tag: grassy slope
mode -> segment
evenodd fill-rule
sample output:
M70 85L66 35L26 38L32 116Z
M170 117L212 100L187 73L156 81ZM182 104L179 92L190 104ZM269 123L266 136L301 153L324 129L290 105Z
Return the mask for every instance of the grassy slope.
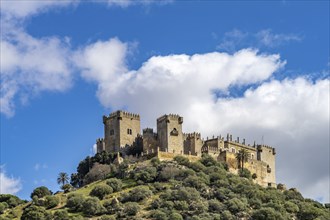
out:
M85 197L89 197L89 194L94 187L98 185L106 184L106 180L100 180L87 185L81 188L69 193L65 193L61 192L54 196L58 197L60 202L58 206L54 208L47 210L53 213L57 210L64 210L62 209L69 210L65 207L67 198L71 193L75 193L83 195ZM119 197L123 192L128 192L138 186L137 182L132 179L122 179L123 184L123 188L121 191L110 194L105 197L101 202L102 204L106 201ZM162 191L154 194L149 198L142 201L139 204L141 208L140 212L138 213L136 217L144 217L148 215L145 215L151 211L147 209L150 206L151 202L158 198ZM12 209L6 210L4 214L0 215L4 217L11 212L14 212L17 217L13 219L19 219L23 212L23 208L31 204L29 201L28 203L20 205ZM161 183L168 189L173 187L173 182L169 181ZM148 165L151 161L145 161L139 164L134 166L144 165ZM70 216L76 216L80 215L83 216L83 213L69 213ZM101 216L97 216L95 217L91 217L86 219L97 219Z

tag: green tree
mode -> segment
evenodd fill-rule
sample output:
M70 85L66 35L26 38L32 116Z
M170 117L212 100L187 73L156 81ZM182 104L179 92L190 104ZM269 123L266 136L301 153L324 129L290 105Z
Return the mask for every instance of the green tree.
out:
M242 171L244 168L244 163L247 162L250 155L250 153L246 150L245 149L241 149L236 155L236 157L238 164Z
M78 194L72 193L74 194L69 194L66 206L72 211L74 212L77 211L81 211L82 209L82 205L85 199L84 199L83 195L79 194Z
M60 172L57 179L57 183L62 185L63 186L67 183L69 183L69 178L68 174L64 172Z
M101 214L106 211L104 207L101 204L99 199L94 197L90 197L92 198L88 198L83 202L82 207L82 209L83 213L89 216L91 216Z
M70 218L68 212L65 210L57 210L56 212L55 210L54 217L53 215L54 220L69 220Z
M276 212L273 208L267 207L263 207L265 208L262 208L253 212L251 218L255 220L266 220L264 219L271 220L284 220L283 216L278 212Z
M49 196L51 195L45 197L45 204L44 202L46 209L50 209L55 207L59 204L59 200L58 197L54 196Z
M48 195L51 195L52 193L47 187L43 186L39 187L36 187L38 188L34 189L30 196L32 199L35 195L37 198L41 198Z
M23 212L22 217L21 215L21 220L40 220L51 219L51 214L46 212L45 208L44 207L36 206L32 205L24 209Z
M4 202L1 202L0 205L0 214L3 214L6 209L8 208L8 204Z
M106 181L107 186L108 184L111 188L112 186L113 191L116 192L121 190L122 188L122 181L120 179L114 178L112 178Z
M133 202L127 202L129 203L125 203L123 211L125 215L131 216L135 216L138 212L140 209L139 205L137 204L139 203Z
M98 185L94 187L90 193L91 196L93 196L97 197L101 200L107 195L112 193L113 191L112 187L111 187L108 185Z

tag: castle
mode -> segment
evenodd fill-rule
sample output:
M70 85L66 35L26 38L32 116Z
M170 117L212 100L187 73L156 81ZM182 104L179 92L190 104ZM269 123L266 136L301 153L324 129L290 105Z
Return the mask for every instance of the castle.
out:
M96 140L97 148L97 152L105 151L111 153L120 153L125 156L129 147L138 149L139 155L156 154L161 160L172 159L177 155L185 156L192 160L198 160L204 152L218 160L228 164L229 172L238 173L239 165L236 156L239 151L244 149L248 154L248 159L243 165L255 176L254 181L263 186L276 186L275 169L275 148L266 145L246 144L244 139L240 142L239 136L234 141L231 134L227 134L226 138L220 136L209 138L205 140L201 138L201 134L196 132L190 133L182 133L183 117L174 114L164 115L157 119L157 133L154 132L152 128L144 128L141 136L140 117L138 114L129 113L124 111L116 111L107 116L103 116L104 130L104 138L100 138Z

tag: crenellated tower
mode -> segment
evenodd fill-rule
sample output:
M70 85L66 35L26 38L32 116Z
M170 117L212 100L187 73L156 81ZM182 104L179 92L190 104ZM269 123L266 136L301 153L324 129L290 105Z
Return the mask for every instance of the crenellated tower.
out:
M123 151L124 148L128 146L132 146L136 139L136 138L140 132L140 115L122 111L117 111L112 113L108 116L103 116L104 130L104 136L105 150L108 152L118 152Z
M158 118L157 121L157 130L159 147L161 151L169 152L174 153L178 153L182 151L183 149L183 136L182 129L183 117L180 116L176 114L170 114L168 115L164 115Z

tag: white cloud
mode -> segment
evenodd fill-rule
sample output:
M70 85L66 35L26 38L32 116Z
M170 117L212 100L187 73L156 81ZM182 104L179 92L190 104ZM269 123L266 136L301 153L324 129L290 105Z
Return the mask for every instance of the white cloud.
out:
M35 171L39 171L41 169L47 169L48 168L47 164L43 164L37 163L34 165L34 169Z
M256 35L257 39L264 45L270 47L275 47L288 42L293 41L300 41L302 40L301 36L299 36L295 34L280 34L272 33L271 29L260 30Z
M97 146L95 143L92 147L91 152L92 150L93 155L97 153Z
M64 91L71 87L72 83L72 71L70 58L70 46L66 39L60 39L56 37L50 37L38 39L31 36L24 32L21 28L9 23L4 23L4 31L1 36L1 48L0 52L1 58L0 62L1 66L1 95L0 100L1 108L1 112L9 116L14 115L15 101L15 97L24 95L25 99L41 91Z
M325 163L329 161L329 126L329 79L321 79L315 82L303 77L279 81L272 78L273 74L281 68L285 62L280 60L279 55L258 54L256 50L247 49L239 51L232 55L225 53L217 53L197 54L190 56L186 54L150 57L138 70L127 70L124 60L128 46L116 40L110 39L109 41L96 43L87 47L81 58L85 76L98 84L97 96L103 105L112 109L119 109L124 108L130 111L140 113L143 127L156 125L156 118L165 113L178 113L184 116L184 130L188 132L197 131L201 132L204 137L212 135L225 134L229 132L245 138L252 144L254 140L260 143L263 136L266 144L273 145L277 150L277 174L278 182L284 182L290 187L297 187L306 195L316 198L324 197L324 201L328 201L329 189L325 187L329 182L329 167ZM217 97L213 91L228 92L229 88L234 87L247 86L253 83L255 88L246 90L242 96L237 98L229 97L225 98ZM106 64L111 59L113 68L96 69L93 64L93 59L86 54L98 54ZM119 51L121 59L113 59L110 51Z
M127 8L126 7L139 4L140 5L144 5L157 4L161 5L166 4L173 2L173 0L137 0L139 1L133 0L107 0L109 6L119 6L123 8Z
M5 171L4 166L0 166L0 194L15 194L21 190L22 188L21 182L20 179L12 177L13 176L8 176Z
M236 29L232 29L234 30L224 33L220 43L217 45L216 49L218 50L232 52L236 51L242 48L251 47L264 48L268 48L277 47L290 42L298 42L302 41L302 36L297 34L289 33L275 33L270 29L265 29L261 30L256 33L246 32Z
M12 19L23 18L31 16L36 14L41 13L53 8L58 8L65 7L79 1L72 0L58 1L46 1L34 0L30 0L28 1L2 1L1 4L1 12L3 16L7 17L7 19Z

